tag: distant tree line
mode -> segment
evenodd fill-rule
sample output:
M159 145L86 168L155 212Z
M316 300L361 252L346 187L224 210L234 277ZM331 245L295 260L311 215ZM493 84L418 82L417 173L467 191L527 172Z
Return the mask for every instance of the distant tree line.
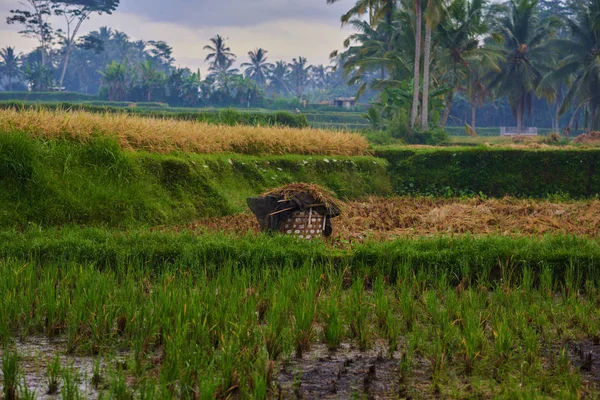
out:
M216 34L205 48L209 53L205 60L209 65L209 73L204 77L198 72L176 66L172 47L162 40L132 40L127 34L104 27L83 36L77 36L84 22L95 13L110 13L118 7L120 0L27 0L22 5L27 9L11 11L6 23L22 26L21 34L38 40L38 47L24 55L11 46L0 50L0 85L7 91L44 91L61 90L99 95L106 100L141 102L164 102L178 106L214 105L219 106L262 106L267 99L294 98L318 103L336 96L353 96L356 89L346 85L342 59L336 59L331 66L310 65L305 57L294 58L291 62L279 61L270 63L267 50L259 48L248 52L248 59L241 63L241 70L234 67L238 57L227 46L225 37ZM55 30L48 20L52 15L64 17L64 26Z
M402 136L455 122L468 122L476 130L478 112L483 109L488 113L494 109L506 120L506 107L519 130L524 126L542 119L556 129L563 128L567 132L578 124L588 130L600 130L600 0L510 0L502 4L485 0L357 0L354 6L341 17L341 23L353 26L356 32L347 39L344 52L332 54L346 59L344 66L350 83L360 85L359 94L369 87L380 92L368 119L377 129L389 129ZM375 72L379 75L377 79L370 79ZM333 4L339 0L326 0ZM497 124L500 119L490 119Z

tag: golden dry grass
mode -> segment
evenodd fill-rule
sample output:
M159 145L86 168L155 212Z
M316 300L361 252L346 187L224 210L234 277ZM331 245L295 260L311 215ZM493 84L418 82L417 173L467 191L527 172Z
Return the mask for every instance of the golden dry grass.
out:
M279 155L284 154L335 155L346 156L364 155L368 153L369 142L359 134L312 129L299 129L280 127L221 126L195 122L133 116L122 114L97 114L80 111L70 111L28 110L18 111L9 109L0 111L0 132L21 131L35 137L50 139L64 138L85 141L95 136L105 136L115 138L124 149L166 153L178 151L209 154L218 153L267 154Z
M482 200L478 199L459 200L453 199L409 198L395 198L387 199L374 197L364 201L347 203L343 214L333 220L334 230L333 239L338 242L359 241L366 239L381 240L415 236L468 234L481 235L493 234L497 235L534 236L549 234L571 234L596 238L600 238L600 200L553 203L546 201L523 200L511 198ZM258 223L252 214L240 214L228 217L204 219L185 226L164 228L167 229L201 231L226 231L243 234L249 231L258 232Z

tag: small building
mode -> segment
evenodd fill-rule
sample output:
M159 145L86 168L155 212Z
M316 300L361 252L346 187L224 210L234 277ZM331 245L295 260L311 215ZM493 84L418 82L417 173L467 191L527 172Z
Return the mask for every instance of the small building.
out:
M341 97L339 98L335 98L330 101L330 105L331 107L342 108L351 108L356 106L357 102L355 98L354 97L350 97L346 98Z
M538 130L536 127L526 128L522 128L520 135L518 132L518 128L516 127L501 127L501 136L537 136L538 134Z
M329 237L333 231L331 219L340 215L340 205L328 191L316 185L297 183L272 190L259 197L246 199L248 206L256 216L262 232L278 232L283 234L296 236L300 238L309 240L318 237Z

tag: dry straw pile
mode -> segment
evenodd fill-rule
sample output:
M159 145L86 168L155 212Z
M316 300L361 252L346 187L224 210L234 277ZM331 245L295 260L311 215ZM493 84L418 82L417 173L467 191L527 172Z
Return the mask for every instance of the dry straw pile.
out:
M264 154L294 154L351 156L367 154L369 144L365 138L357 134L311 129L299 129L279 127L220 126L194 122L132 116L121 114L96 114L79 111L68 111L28 110L18 111L9 109L0 111L0 132L20 131L35 137L50 139L62 138L85 141L95 136L113 137L125 149L165 153L179 151L209 154L217 153Z
M484 235L537 236L551 234L577 235L596 238L600 238L600 200L559 202L525 200L510 198L482 200L477 198L464 200L451 199L407 198L371 198L346 204L345 211L336 221L333 236L335 240L361 241L369 238L375 240L391 240L402 237L441 235L458 235L463 234ZM255 217L246 213L222 218L208 218L182 227L165 227L166 230L177 230L218 231L223 230L242 234L248 231L259 232Z

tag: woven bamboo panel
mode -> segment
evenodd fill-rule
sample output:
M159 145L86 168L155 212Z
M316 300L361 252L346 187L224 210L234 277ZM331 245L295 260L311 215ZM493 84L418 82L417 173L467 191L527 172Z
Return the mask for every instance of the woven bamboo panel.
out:
M314 211L306 210L308 211L295 211L283 224L281 230L285 234L298 236L298 237L309 240L315 237L323 236L326 218L322 215Z

